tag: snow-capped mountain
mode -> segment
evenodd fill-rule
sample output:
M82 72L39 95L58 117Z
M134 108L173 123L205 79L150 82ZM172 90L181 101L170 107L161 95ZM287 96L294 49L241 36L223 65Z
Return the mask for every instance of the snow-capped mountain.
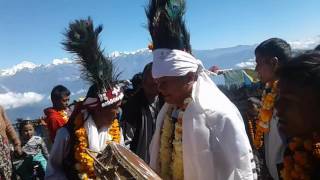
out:
M16 65L11 68L0 70L0 76L11 76L22 70L31 70L39 66L40 65L37 65L31 62L27 61L24 61Z
M41 116L44 108L51 105L50 98L51 89L56 85L61 84L69 88L72 93L71 100L74 100L81 96L84 96L89 85L80 78L80 66L71 60L65 58L63 59L54 59L52 63L45 65L37 65L31 62L26 61L7 69L0 70L0 104L6 108L8 116L13 120L17 118L36 118ZM207 69L214 65L224 69L234 68L255 67L254 54L255 45L241 45L233 47L208 50L193 50L194 56L201 60ZM114 52L109 55L114 61L121 75L121 79L129 79L135 74L142 71L145 65L152 60L152 53L147 49L142 49L134 52ZM296 49L311 49L320 43L320 35L314 38L301 41L294 41L290 44Z

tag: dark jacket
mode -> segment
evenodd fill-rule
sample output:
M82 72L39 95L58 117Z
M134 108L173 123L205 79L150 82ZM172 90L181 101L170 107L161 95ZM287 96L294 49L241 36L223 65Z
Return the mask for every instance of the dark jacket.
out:
M163 104L163 102L156 96L155 101L150 103L146 97L145 97L143 89L140 89L137 93L128 99L127 103L123 106L123 110L121 119L122 129L123 127L124 137L128 139L132 138L130 145L130 149L135 153L141 158L147 162L149 161L149 147L153 134L155 130L156 122L156 118Z

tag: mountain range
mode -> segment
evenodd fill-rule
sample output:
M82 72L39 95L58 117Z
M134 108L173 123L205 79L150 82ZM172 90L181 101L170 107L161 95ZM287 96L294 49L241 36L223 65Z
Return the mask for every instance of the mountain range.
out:
M66 58L64 59L55 59L49 64L35 64L30 61L24 61L10 68L0 70L0 103L6 110L7 114L13 122L18 118L31 119L37 118L43 115L43 108L51 106L50 97L51 89L56 85L61 84L67 87L72 92L71 96L71 100L75 100L81 96L84 96L89 85L81 79L80 68L74 61ZM208 50L193 50L193 55L202 61L205 67L209 68L214 65L222 69L230 69L247 67L251 68L255 68L254 55L254 50L257 45L241 45L233 47ZM121 74L120 79L129 79L135 74L142 71L145 65L152 60L152 53L147 49L142 49L134 52L114 52L109 55L112 58ZM313 48L320 43L320 35L315 38L291 42L294 49L309 49Z

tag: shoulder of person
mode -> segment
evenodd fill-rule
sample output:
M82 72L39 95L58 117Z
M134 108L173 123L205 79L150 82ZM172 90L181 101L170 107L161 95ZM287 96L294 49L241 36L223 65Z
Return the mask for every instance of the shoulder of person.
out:
M43 111L45 115L47 115L52 113L56 113L57 112L53 107L49 107L43 110Z

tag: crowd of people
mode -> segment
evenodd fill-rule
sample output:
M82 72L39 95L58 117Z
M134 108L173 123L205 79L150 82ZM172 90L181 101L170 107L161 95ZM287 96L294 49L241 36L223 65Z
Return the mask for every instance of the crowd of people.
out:
M184 1L166 1L159 3L155 0L150 0L146 13L152 42L150 46L153 56L153 61L147 64L141 73L133 77L135 89L127 95L118 79L119 75L110 58L104 55L104 51L100 48L99 33L103 30L102 26L95 27L91 18L72 21L67 29L63 43L65 49L74 54L82 69L82 78L91 84L84 99L69 107L70 91L62 85L58 85L53 88L51 94L52 107L45 109L43 123L48 131L50 142L46 144L42 137L36 135L33 124L28 121L21 123L18 136L2 108L0 106L0 179L10 179L17 175L22 179L33 179L35 175L41 179L100 179L99 175L95 169L93 155L103 151L110 142L116 143L129 149L144 161L163 179L180 180L184 179L245 180L263 179L286 180L307 180L320 179L320 95L320 45L314 49L295 53L284 39L276 38L266 39L255 48L256 66L255 70L264 88L257 106L256 115L252 117L243 117L232 101L217 87L200 61L193 56L190 41L190 36L184 24ZM22 163L16 168L12 168L11 156L23 158ZM10 151L12 145L14 153Z

